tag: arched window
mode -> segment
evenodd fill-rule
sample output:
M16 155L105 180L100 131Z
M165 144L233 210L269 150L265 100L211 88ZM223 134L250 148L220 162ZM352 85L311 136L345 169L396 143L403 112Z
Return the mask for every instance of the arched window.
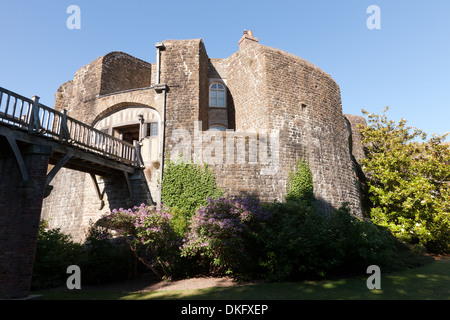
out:
M226 127L222 125L212 125L211 127L210 125L209 131L226 131Z
M216 82L212 84L211 84L209 92L209 106L212 107L226 107L226 89L224 85L220 83Z

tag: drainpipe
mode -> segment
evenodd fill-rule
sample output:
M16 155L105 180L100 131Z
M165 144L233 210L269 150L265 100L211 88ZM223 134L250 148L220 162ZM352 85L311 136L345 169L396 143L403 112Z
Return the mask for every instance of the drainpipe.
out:
M161 149L160 154L160 161L159 184L159 196L158 203L161 204L162 200L162 185L164 165L165 143L166 116L166 99L168 88L167 84L160 84L161 66L161 51L165 49L164 43L156 43L157 54L156 57L156 65L157 63L156 69L157 73L156 78L156 83L154 86L155 91L160 94L163 93L163 99L162 104L160 134L160 145Z
M156 75L156 85L159 85L160 83L161 64L161 51L165 49L165 47L163 43L156 43L157 54L156 57L156 66L157 64L156 70L157 74Z
M156 86L155 85L155 89L158 93L162 93L163 95L161 125L162 130L161 131L161 138L160 142L161 150L160 159L159 186L159 203L163 202L162 201L162 190L163 172L164 168L165 142L166 116L166 99L168 88L169 87L165 84L160 84Z

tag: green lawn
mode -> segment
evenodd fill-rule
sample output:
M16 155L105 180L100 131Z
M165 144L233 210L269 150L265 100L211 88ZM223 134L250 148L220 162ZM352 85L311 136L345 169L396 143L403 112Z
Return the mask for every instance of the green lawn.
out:
M438 300L450 300L450 258L445 258L430 263L423 266L405 271L392 273L382 273L381 282L381 290L369 290L366 285L367 277L358 277L333 280L311 281L260 284L235 287L174 291L165 291L146 293L114 292L92 292L74 291L45 293L42 299L55 300L142 300L168 299L237 300L335 300L339 299L352 300L391 300L395 299Z

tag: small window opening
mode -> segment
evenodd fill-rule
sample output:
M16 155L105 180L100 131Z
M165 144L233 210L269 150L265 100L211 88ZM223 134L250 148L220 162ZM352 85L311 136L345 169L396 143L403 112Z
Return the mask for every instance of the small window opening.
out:
M151 137L158 136L158 123L154 122L152 123L146 123L145 126L145 137Z
M114 134L114 136L133 145L133 141L138 141L139 139L139 124L132 124L134 125L130 125L119 127L117 127L113 128Z

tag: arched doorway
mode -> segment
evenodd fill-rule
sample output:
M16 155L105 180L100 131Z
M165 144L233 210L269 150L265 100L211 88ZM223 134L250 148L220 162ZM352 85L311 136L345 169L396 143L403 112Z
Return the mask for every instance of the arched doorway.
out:
M95 128L101 131L132 144L140 142L142 146L141 152L143 161L146 166L160 159L160 138L159 140L161 122L160 117L157 111L149 107L141 106L129 105L114 111L104 116L94 124Z

